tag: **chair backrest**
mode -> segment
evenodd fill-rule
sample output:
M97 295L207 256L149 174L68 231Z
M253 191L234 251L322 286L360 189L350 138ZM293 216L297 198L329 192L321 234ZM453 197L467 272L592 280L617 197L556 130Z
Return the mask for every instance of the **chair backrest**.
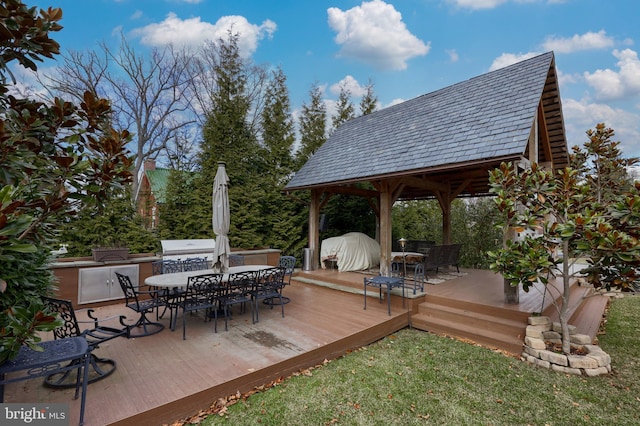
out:
M416 263L414 267L414 281L419 282L423 282L425 278L424 265L423 263Z
M391 262L391 276L396 277L401 275L400 266L401 264L398 262Z
M168 259L166 260L160 260L152 262L152 271L153 275L156 275L170 273L182 272L182 262L176 260L172 260Z
M42 298L45 307L52 313L57 313L63 322L63 325L53 330L54 339L62 339L70 337L76 337L82 335L76 315L71 301L46 297Z
M127 306L131 305L135 305L136 309L140 308L139 307L138 293L136 288L133 284L129 276L118 273L120 272L115 272L122 290L124 294L125 298L125 302Z
M202 274L204 275L191 276L189 277L186 289L184 293L184 299L192 300L197 299L201 300L208 299L212 301L216 293L220 291L223 274Z
M459 258L459 256L461 248L461 244L452 244L450 247L448 262L452 265L456 265L457 266Z
M183 265L181 261L168 259L169 260L163 260L163 264L162 266L163 270L162 274L173 273L182 272L183 268Z
M156 261L152 262L152 275L159 275L163 273L163 269L162 264L163 266L163 261L161 260Z
M226 295L237 294L241 295L248 294L255 286L256 282L258 278L258 271L249 271L247 272L242 272L230 274L227 283L224 287Z
M295 269L296 259L294 256L281 256L279 260L278 266L281 267L285 268L285 274L288 278L288 284L290 283L291 277L292 276Z
M243 266L244 264L244 256L238 255L229 255L228 260L229 258L229 266Z
M282 288L285 284L286 268L281 266L261 270L257 282L262 285L277 289Z
M203 257L195 257L193 258L188 258L182 261L182 270L186 272L189 271L193 271L204 270L208 269L207 259Z

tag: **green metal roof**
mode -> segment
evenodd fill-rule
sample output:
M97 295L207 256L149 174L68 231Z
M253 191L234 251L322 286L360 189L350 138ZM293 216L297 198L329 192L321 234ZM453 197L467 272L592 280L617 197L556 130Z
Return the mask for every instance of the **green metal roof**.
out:
M145 173L150 184L151 191L155 198L157 203L165 203L165 195L168 182L171 171L171 169L159 168L154 169L156 170L146 170Z

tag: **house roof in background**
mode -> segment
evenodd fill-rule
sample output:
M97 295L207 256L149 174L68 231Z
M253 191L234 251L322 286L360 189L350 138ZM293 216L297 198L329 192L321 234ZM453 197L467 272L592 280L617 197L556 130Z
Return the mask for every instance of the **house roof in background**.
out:
M445 173L472 167L485 166L482 182L468 187L470 192L486 192L487 166L504 160L515 161L525 155L531 130L538 113L538 106L542 103L545 125L547 129L552 158L541 158L540 161L553 161L556 168L567 166L568 156L553 51L538 56L407 101L351 120L340 126L295 175L284 189L290 190L341 185L392 177L421 175L425 178L443 179ZM420 194L408 190L398 198L421 198Z
M170 174L172 169L159 168L151 170L146 170L145 174L150 183L151 191L157 203L165 203L165 198L166 190Z

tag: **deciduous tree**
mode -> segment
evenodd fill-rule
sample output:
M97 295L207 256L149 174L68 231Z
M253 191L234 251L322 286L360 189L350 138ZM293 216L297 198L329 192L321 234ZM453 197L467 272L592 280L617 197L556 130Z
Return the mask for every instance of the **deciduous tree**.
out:
M86 91L77 105L58 98L45 102L8 95L8 80L15 80L8 67L14 61L36 72L38 62L58 54L60 46L48 34L63 29L58 23L62 17L61 9L37 10L17 0L8 0L0 3L0 78L0 236L0 361L16 356L22 344L34 344L39 340L38 331L53 325L53 318L42 313L41 297L52 292L55 280L49 266L50 243L55 240L56 225L61 217L72 214L83 205L101 203L113 190L130 182L130 161L124 148L129 139L128 131L115 131L110 125L111 108L109 102Z
M600 167L592 170L596 174L585 180L580 173L590 167L582 163L588 156L582 156L582 161L575 157L572 162L578 169L568 167L557 172L546 170L534 163L530 169L518 171L512 164L502 164L500 168L490 172L491 190L496 196L495 201L502 215L503 230L513 229L522 235L516 240L506 240L504 248L491 253L493 270L500 273L514 286L521 285L526 292L541 282L545 291L554 292L554 287L547 284L557 276L562 282L561 302L557 307L562 328L563 352L570 353L569 319L570 285L577 276L587 276L592 285L629 289L640 277L640 246L638 238L638 226L640 222L640 206L639 185L625 193L605 183L614 176L608 173L618 168ZM620 151L605 149L607 159L601 158L593 164L615 164ZM573 268L580 257L588 261L588 268Z

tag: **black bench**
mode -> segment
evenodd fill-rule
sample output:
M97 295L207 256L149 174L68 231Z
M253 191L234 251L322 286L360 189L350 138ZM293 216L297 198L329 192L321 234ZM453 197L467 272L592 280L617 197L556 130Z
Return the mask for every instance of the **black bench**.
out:
M435 270L437 274L439 267L451 266L455 266L458 273L459 271L459 267L458 263L461 244L452 244L448 245L435 245L426 247L420 252L424 254L424 260L425 274L427 270Z

